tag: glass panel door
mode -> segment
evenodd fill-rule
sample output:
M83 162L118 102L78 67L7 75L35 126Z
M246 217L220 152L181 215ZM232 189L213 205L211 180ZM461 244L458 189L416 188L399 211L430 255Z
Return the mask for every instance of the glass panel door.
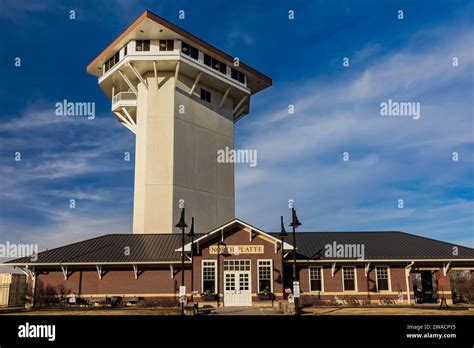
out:
M235 285L235 274L233 273L226 273L225 276L225 290L228 291L233 291L236 289Z
M247 273L240 273L239 276L239 290L249 290L249 274Z

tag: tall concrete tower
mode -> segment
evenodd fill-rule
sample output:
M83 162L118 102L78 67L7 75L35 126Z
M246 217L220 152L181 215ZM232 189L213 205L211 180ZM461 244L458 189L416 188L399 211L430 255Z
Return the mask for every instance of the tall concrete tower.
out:
M136 135L133 229L133 233L164 233L179 232L174 226L179 218L179 200L184 198L188 216L195 216L197 232L207 232L233 219L235 212L234 163L217 163L217 151L234 147L234 123L250 112L250 96L272 85L272 80L268 77L198 38L149 11L145 12L88 65L87 71L98 78L98 83L111 102L111 109L118 121Z

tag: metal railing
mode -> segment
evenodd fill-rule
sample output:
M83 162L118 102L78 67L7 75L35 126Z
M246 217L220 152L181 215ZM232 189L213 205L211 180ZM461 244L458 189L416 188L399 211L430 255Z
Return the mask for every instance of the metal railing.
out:
M112 104L116 104L117 102L124 101L136 101L136 95L132 92L121 92L114 95L114 97L112 99Z

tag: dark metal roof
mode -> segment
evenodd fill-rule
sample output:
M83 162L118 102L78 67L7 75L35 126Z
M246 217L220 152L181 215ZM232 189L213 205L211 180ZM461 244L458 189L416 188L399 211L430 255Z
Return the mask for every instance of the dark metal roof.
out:
M474 259L474 249L431 239L402 232L298 232L296 242L298 258L305 259L324 260L324 246L335 242L339 244L363 244L365 249L364 260L387 259L460 259ZM53 249L39 253L37 261L33 262L27 257L9 261L5 264L62 263L97 263L120 262L126 263L141 262L176 262L181 260L181 254L175 250L181 246L181 234L173 234L116 234L106 235ZM458 256L453 256L453 246L458 246ZM292 242L291 234L284 240L291 244ZM279 238L278 233L269 233L269 235ZM126 255L125 250L128 246L131 255ZM198 234L196 239L203 235Z
M474 249L407 233L396 231L385 231L383 232L297 232L296 243L298 257L301 259L311 259L320 260L329 259L324 256L324 249L327 244L356 244L364 245L365 260L384 259L474 259ZM458 255L454 257L453 252L453 246L458 246ZM292 244L292 237L290 232L285 240ZM278 233L269 233L278 238Z
M38 258L34 263L82 263L95 262L99 263L114 262L159 262L176 261L180 260L180 253L175 252L175 249L181 246L181 234L110 234L64 246L39 253ZM30 258L26 257L6 262L9 263L32 263ZM129 248L130 255L126 256L126 248Z

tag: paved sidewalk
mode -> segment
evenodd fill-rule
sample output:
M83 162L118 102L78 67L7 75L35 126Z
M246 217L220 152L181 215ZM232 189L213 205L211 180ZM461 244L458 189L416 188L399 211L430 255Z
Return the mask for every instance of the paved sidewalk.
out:
M213 315L225 315L240 316L271 315L283 315L272 308L268 307L223 307L221 308L215 308L208 314Z

